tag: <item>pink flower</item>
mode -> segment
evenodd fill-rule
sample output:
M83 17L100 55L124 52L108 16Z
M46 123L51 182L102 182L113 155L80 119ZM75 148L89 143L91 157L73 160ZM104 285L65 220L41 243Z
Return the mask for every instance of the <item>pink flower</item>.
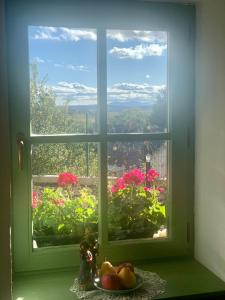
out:
M145 181L145 177L144 173L142 173L140 169L134 169L129 172L125 173L123 176L124 183L130 185L140 185Z
M33 209L37 208L41 203L42 205L42 201L38 199L38 193L34 191L32 193L32 207Z
M165 188L163 187L157 187L156 190L157 190L161 193L164 193L165 192Z
M60 173L58 177L58 185L63 187L67 185L74 185L72 184L76 185L78 184L78 180L76 176L75 175L71 173L63 172L64 173Z
M144 189L145 191L149 191L152 190L152 187L146 187L145 185Z
M114 193L118 191L118 190L122 190L126 188L126 186L124 182L123 178L118 178L113 186L112 185L111 192Z
M57 206L63 206L65 204L65 200L63 199L55 199L57 200L53 200L53 203Z
M154 181L159 178L160 174L154 169L150 169L147 174L146 177L147 181L150 182Z

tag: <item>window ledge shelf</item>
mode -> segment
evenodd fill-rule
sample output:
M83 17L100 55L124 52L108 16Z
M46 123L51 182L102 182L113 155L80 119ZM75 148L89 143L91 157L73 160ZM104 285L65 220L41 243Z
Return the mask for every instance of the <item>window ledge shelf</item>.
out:
M161 277L167 281L167 288L165 293L156 299L208 299L212 297L212 299L225 299L225 283L195 260L190 258L178 258L180 259L167 260L151 262L152 261L141 262L134 264L138 267L150 271L158 273ZM74 293L70 293L69 289L78 270L73 269L69 270L60 270L47 272L15 274L13 282L13 300L59 300L63 299L68 300L77 299Z

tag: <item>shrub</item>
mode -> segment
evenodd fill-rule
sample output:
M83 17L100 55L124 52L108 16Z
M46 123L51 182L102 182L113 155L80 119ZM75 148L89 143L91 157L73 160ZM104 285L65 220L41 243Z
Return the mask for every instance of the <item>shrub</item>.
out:
M40 201L37 192L33 192L33 199L32 203L33 211L33 227L34 239L40 238L49 237L49 243L54 243L54 235L58 240L66 236L71 238L70 243L79 242L84 233L86 227L94 226L95 231L97 227L97 199L91 192L91 190L85 187L80 189L79 193L75 192L75 187L79 184L76 176L70 173L60 173L58 179L58 186L56 189L47 187L40 193L41 200Z
M139 169L134 169L129 172L124 173L122 177L117 179L109 192L108 212L109 222L109 235L110 239L122 239L144 237L152 237L154 233L158 231L161 227L165 225L166 218L165 205L164 201L160 200L161 193L165 193L165 181L159 178L159 173L152 169L150 169L146 175Z
M97 232L98 216L98 202L91 189L84 187L80 189L78 179L73 173L60 173L58 177L58 188L53 188L47 187L38 192L34 191L32 204L33 212L33 231L34 239L39 241L39 246L47 245L79 243L86 230ZM166 221L165 202L161 197L165 192L165 181L161 179L159 174L156 170L151 169L145 174L139 169L134 169L124 173L122 177L118 178L111 187L108 193L108 206L109 236L110 240L147 237L152 237L154 233L164 226Z

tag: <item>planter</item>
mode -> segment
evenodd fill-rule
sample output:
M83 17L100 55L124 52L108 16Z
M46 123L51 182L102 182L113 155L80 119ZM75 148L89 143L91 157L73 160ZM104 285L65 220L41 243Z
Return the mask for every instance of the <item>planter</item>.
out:
M74 230L74 233L70 234L54 234L56 235L50 234L45 234L36 232L36 235L34 232L33 238L37 243L38 248L39 247L46 247L53 246L66 245L79 244L84 236L85 232L86 227L87 228L92 232L97 234L98 224L94 223L80 223L82 224L77 224Z
M156 228L152 226L147 226L149 227L146 227L139 229L138 228L134 230L126 229L123 230L109 231L109 240L113 241L114 240L120 240L133 239L148 238L152 238L155 232L157 232L157 228Z

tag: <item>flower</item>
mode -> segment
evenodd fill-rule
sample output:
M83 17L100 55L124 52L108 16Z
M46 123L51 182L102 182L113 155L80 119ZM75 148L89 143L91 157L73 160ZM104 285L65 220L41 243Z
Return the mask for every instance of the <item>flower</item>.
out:
M62 187L66 186L67 185L74 185L72 184L76 185L78 184L78 180L76 176L74 174L65 172L63 172L59 174L58 179L58 185Z
M160 238L164 237L162 238L167 237L167 228L162 228L164 229L159 229L157 233L154 233L153 238L159 238L162 237Z
M53 203L57 206L63 206L65 204L65 200L63 199L55 199L57 200L53 200Z
M38 193L35 191L33 191L32 194L32 207L33 209L37 208L41 203L42 205L42 201L38 199Z
M160 174L154 169L150 169L147 173L146 178L148 182L150 182L154 181L159 178Z
M156 190L157 190L161 193L164 193L165 192L165 188L163 187L157 187Z
M122 190L126 188L126 186L124 182L124 179L122 178L118 178L113 186L112 185L111 192L114 193L118 191L118 190Z
M145 177L144 173L142 173L140 169L134 169L129 172L125 173L123 176L124 183L130 185L140 185L145 181Z
M152 190L152 187L149 187L145 186L144 189L145 191L149 191Z

